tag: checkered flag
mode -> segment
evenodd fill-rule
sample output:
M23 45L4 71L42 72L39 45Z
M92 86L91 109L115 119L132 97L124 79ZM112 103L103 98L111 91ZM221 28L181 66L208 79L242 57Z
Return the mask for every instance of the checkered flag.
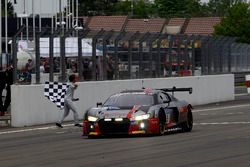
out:
M65 83L54 82L50 82L46 81L45 83L44 92L44 96L48 98L48 99L54 103L61 109L65 108L64 107L64 97L66 93L66 91L69 85Z

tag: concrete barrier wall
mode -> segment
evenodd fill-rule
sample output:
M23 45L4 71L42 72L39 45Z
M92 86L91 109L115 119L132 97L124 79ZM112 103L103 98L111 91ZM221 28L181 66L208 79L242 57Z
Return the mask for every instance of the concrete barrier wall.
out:
M115 93L127 89L140 89L142 86L152 88L170 88L174 86L179 87L193 87L193 94L190 95L186 92L179 92L174 94L177 98L186 100L195 106L196 105L206 104L216 102L232 100L234 99L234 77L231 73L227 75L201 76L188 77L147 79L125 80L110 81L88 82L81 82L78 89L75 93L75 97L79 97L80 101L76 102L79 112L80 118L83 118L84 112L90 107L96 105L96 102L104 102L106 98ZM11 119L12 117L11 123L13 127L20 127L27 126L50 123L54 123L62 116L63 112L59 109L44 96L44 84L39 85L13 85L12 88ZM71 113L69 118L65 120L73 120L73 114Z

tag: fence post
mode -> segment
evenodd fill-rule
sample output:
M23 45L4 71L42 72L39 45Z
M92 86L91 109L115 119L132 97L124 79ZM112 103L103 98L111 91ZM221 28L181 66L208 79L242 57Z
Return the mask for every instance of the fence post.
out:
M114 44L114 48L115 46L114 50L115 54L114 52L115 56L115 74L114 72L115 76L115 79L118 79L118 69L119 71L118 64L118 46L119 48L118 44L121 39L125 34L125 31L124 31L120 33L119 34L115 39Z
M17 36L24 30L26 26L24 25L22 26L18 29L16 33L12 38L12 46L13 52L12 50L13 57L12 55L13 61L13 83L15 84L17 81L17 53L18 49L17 44Z
M66 74L66 52L65 54L66 50L65 41L66 41L66 37L72 33L75 29L73 28L70 29L66 32L61 34L63 35L60 36L60 46L61 62L60 60L61 64L61 80L62 82L66 82L67 81Z
M96 33L98 34L95 34L92 38L92 80L97 80L96 69L97 71L96 67L97 63L96 62L96 49L97 41L100 36L102 36L105 31L102 29L101 30Z
M54 71L54 64L53 60L54 52L54 36L52 33L49 37L49 64L50 68L49 73L49 81L52 82L54 81L54 75L53 77Z
M168 38L169 46L168 50L169 62L169 76L172 77L172 69L173 71L172 66L172 53L173 41L175 40L175 36L173 36L169 35Z
M36 71L36 84L39 84L40 82L40 32L38 33L36 33L35 42L35 48L36 52L35 50L36 56L36 69L35 67Z
M78 72L79 80L82 81L83 81L83 66L82 61L83 61L82 46L82 39L89 33L89 29L87 29L83 31L79 31L84 33L82 33L82 34L78 36Z
M131 74L132 70L131 72L132 64L132 57L133 53L132 46L133 41L138 37L140 33L137 31L136 33L132 34L133 35L129 38L128 43L129 41L129 46L128 53L129 53L128 57L129 55L128 60L128 65L129 79L132 79L132 72Z
M66 69L65 60L65 37L63 34L60 38L60 59L61 75L61 82L66 82L66 71L65 67Z

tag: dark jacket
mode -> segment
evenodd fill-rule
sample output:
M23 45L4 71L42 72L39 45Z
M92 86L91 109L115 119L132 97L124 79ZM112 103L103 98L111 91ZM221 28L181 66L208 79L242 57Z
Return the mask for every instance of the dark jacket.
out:
M3 87L5 86L6 82L6 72L4 71L0 71L0 86Z
M8 85L12 85L13 83L13 68L10 68L6 70L6 82Z

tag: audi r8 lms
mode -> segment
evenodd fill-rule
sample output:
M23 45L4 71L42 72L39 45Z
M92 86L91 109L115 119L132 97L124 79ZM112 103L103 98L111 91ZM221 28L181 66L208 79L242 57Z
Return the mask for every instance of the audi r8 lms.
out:
M181 128L183 131L190 132L193 126L192 105L183 100L179 100L173 96L174 92L179 91L189 91L189 93L192 93L192 88L174 88L169 89L150 89L130 90L126 90L115 94L111 96L103 103L97 103L97 107L90 108L86 111L85 118L83 121L83 130L84 134L91 138L94 137L106 135L125 134L131 135L134 134L155 134L162 135L170 129L177 128ZM172 94L167 93L172 91Z

